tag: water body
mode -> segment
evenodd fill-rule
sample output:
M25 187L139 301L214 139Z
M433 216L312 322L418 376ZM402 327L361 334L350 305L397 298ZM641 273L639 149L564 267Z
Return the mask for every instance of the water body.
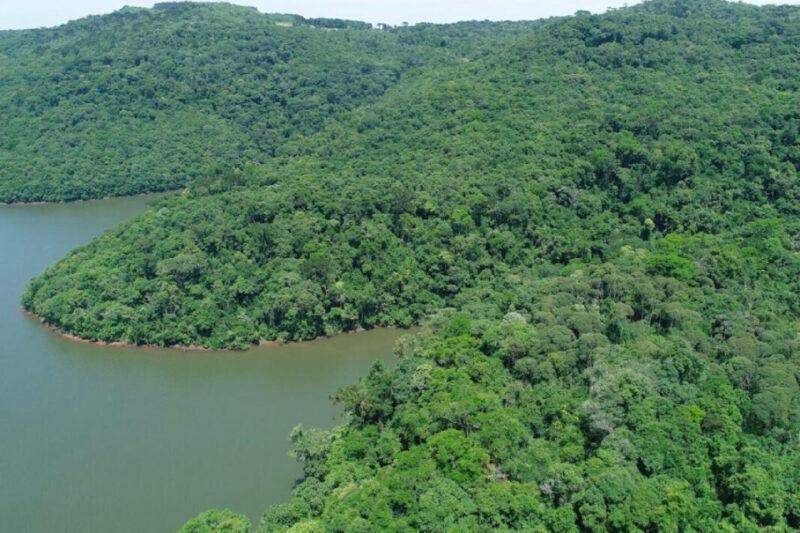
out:
M297 424L322 427L331 426L338 411L328 399L339 387L356 381L376 359L390 361L392 347L400 332L381 330L274 348L258 348L245 353L213 353L100 347L63 339L22 314L18 304L25 283L61 256L105 230L143 211L151 199L141 197L59 205L0 206L0 531L100 533L173 532L188 519L208 507L228 507L248 515L255 524L265 505L285 500L301 470L289 456L288 432Z

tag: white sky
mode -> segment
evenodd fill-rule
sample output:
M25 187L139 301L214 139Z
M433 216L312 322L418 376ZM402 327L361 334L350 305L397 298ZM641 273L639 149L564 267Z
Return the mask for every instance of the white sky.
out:
M610 7L620 7L637 3L637 0L329 0L235 0L231 3L254 6L263 12L293 13L309 17L333 17L394 24L424 22L453 22L461 20L515 20L534 19L557 15L569 15L578 10L601 12ZM15 29L52 26L89 15L109 13L126 5L131 5L148 7L153 5L153 0L0 0L0 29ZM774 3L800 4L800 0L748 0L749 3L762 4Z

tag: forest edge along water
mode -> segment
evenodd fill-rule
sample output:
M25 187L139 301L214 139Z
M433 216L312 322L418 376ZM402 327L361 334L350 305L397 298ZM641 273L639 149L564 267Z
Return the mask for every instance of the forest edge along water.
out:
M70 341L104 347L131 348L145 350L174 350L188 352L241 352L245 350L224 349L213 349L198 345L178 345L162 346L151 344L136 344L120 341L107 341L86 339L66 332L21 306L20 311L30 319L39 323L42 327L50 332ZM360 328L350 331L341 332L328 336L323 336L303 341L287 341L262 339L258 344L254 344L247 349L277 347L323 340L345 335L359 335L375 329L382 330L393 330L399 334L406 333L412 333L417 328L402 328L388 326L370 329Z
M0 240L4 249L0 262L0 425L0 531L170 532L207 507L229 507L244 513L256 524L265 506L285 500L302 471L288 455L290 430L298 423L308 427L331 427L340 411L329 400L338 388L356 382L376 359L391 365L393 345L403 331L377 330L301 343L253 348L244 352L185 352L175 349L102 346L69 340L46 328L20 311L19 300L27 281L72 249L145 210L153 196L57 204L0 206Z

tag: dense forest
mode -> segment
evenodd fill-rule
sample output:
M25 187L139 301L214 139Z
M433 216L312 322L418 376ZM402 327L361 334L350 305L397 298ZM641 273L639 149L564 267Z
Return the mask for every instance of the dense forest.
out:
M290 437L305 474L288 503L267 508L257 527L264 532L407 531L789 531L800 526L800 7L752 7L715 0L654 0L635 7L519 25L474 24L377 30L346 28L379 39L413 39L432 57L369 95L342 97L348 104L321 118L316 107L297 112L299 127L255 160L214 159L221 166L140 216L70 254L31 282L23 298L24 306L58 329L90 340L242 349L265 339L298 340L374 326L423 324L422 330L397 344L398 368L375 366L361 382L336 394L346 414L343 424L329 431L298 427ZM247 531L250 521L229 511L208 511L187 524L183 531ZM315 25L300 24L290 30L321 31Z
M222 4L172 3L157 4L154 9L126 8L107 16L91 17L51 29L0 31L0 202L16 202L73 200L176 189L193 179L269 158L288 139L318 130L329 119L375 97L423 67L457 62L481 51L490 35L493 43L531 27L534 23L503 23L484 27L469 23L433 28L427 25L378 31L363 23L259 13L256 9Z

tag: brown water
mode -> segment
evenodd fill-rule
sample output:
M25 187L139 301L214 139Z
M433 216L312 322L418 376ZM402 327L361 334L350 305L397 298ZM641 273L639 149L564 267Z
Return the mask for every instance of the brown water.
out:
M255 524L265 505L286 500L300 469L288 456L288 433L294 425L331 426L337 411L328 398L338 387L356 381L375 359L390 361L391 348L400 331L381 330L274 348L258 348L245 353L209 353L100 347L66 340L23 315L18 305L25 282L71 249L145 209L148 197L58 205L0 206L0 532L174 532L186 519L209 507L228 507L247 514Z

